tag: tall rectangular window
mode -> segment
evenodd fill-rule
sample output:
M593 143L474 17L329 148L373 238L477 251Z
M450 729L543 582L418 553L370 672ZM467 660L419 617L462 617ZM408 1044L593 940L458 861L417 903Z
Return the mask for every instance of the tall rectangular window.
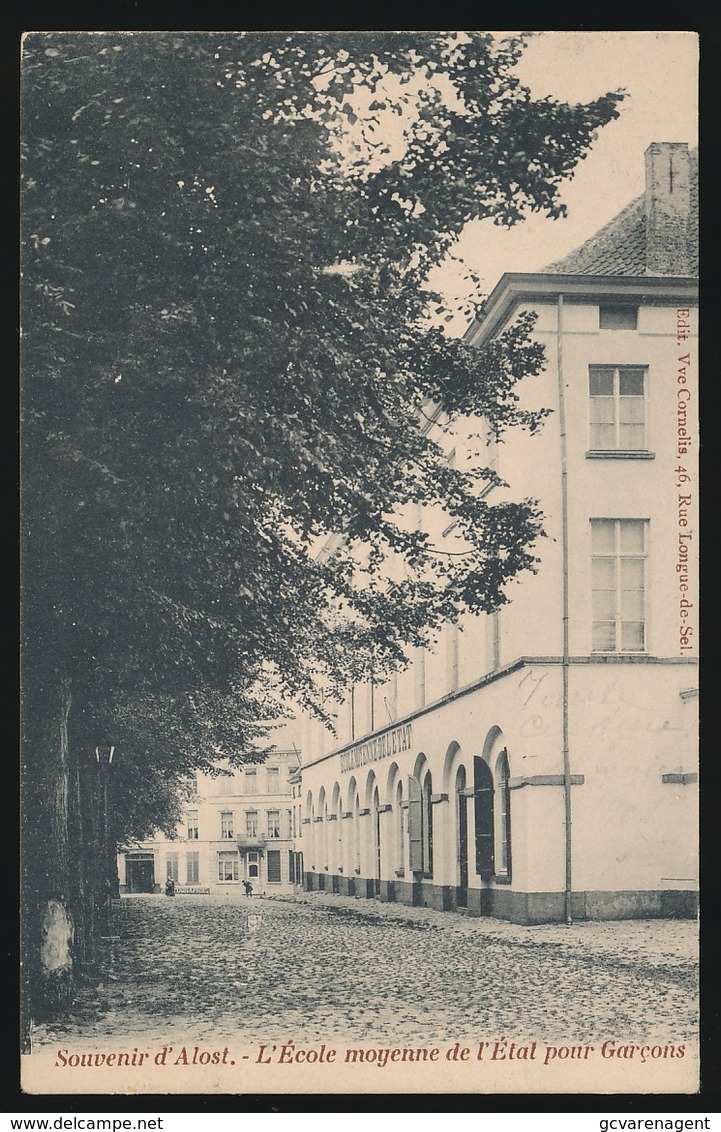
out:
M245 815L246 835L250 838L256 838L258 835L258 812L255 810L248 810Z
M496 671L500 666L501 662L500 657L501 629L500 610L496 610L492 615L492 641L493 667Z
M351 686L348 702L350 739L354 740L356 736L356 724L355 701L355 685Z
M589 369L590 413L590 447L596 451L633 451L642 450L646 448L645 425L645 400L646 366L625 366L591 365Z
M238 882L238 854L235 852L218 852L218 878L219 882Z
M280 811L276 810L269 810L267 813L267 835L268 839L280 839L281 835L280 822Z
M221 839L227 839L232 840L234 837L234 815L232 811L223 811L220 816L221 820Z
M458 689L459 683L459 629L457 625L450 624L446 630L446 639L447 651L446 655L447 671L447 685L449 691L454 691Z
M220 775L215 781L215 788L214 792L219 796L227 796L232 794L232 784L231 777L228 773L224 775Z
M592 577L592 649L596 652L642 652L645 648L645 566L646 520L631 520L591 519Z
M269 767L266 769L267 781L267 792L270 794L277 794L279 791L279 768L275 767Z
M281 883L281 855L279 850L269 850L267 854L267 879L268 883Z
M486 671L491 672L500 669L500 634L501 630L500 619L500 610L495 611L487 614L485 625L485 651Z
M197 884L199 881L199 853L197 852L188 852L186 855L186 882L189 884Z
M197 840L199 837L198 812L197 810L191 810L187 812L187 840Z
M416 648L413 668L415 681L415 687L416 707L419 708L425 706L426 700L426 656L424 647Z
M178 852L168 853L166 857L166 877L176 882L179 880Z
M384 694L385 721L391 723L395 723L397 716L398 692L398 674L395 670L383 688Z
M255 768L250 768L245 770L245 792L250 795L255 795L257 792L257 773Z

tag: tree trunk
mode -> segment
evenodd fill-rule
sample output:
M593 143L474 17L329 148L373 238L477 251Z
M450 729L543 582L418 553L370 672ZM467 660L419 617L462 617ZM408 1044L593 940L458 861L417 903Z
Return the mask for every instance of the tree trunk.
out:
M69 821L69 770L68 719L72 702L69 681L65 680L61 682L60 702L57 723L58 744L55 760L50 752L48 781L49 825L48 896L43 912L41 946L41 976L43 983L43 999L50 1009L62 1008L70 1002L73 989L73 951L75 929L71 906L70 838Z
M73 988L73 955L75 928L71 874L69 825L70 763L68 739L68 720L72 700L69 681L61 679L52 683L43 681L24 696L23 796L22 895L23 1017L25 1046L31 1017L44 1018L64 1008L71 1002Z

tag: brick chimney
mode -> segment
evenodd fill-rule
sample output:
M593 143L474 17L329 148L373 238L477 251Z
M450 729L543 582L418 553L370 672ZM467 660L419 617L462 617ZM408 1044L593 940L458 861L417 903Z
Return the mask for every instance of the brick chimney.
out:
M645 153L646 275L690 275L689 246L690 190L690 161L687 142L651 143Z

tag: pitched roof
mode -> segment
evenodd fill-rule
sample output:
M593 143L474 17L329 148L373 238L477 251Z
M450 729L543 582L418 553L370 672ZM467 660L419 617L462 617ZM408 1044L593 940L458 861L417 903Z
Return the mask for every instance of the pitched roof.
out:
M647 272L646 255L646 218L645 195L640 195L583 244L562 259L547 266L544 272L560 274L645 276ZM689 261L692 276L698 274L698 171L697 150L690 152L691 161L690 178Z

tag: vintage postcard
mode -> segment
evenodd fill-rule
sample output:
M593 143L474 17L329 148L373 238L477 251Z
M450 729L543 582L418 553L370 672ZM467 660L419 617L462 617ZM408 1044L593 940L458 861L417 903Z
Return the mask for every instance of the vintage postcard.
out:
M698 267L697 36L679 32L28 32L22 41L23 787L23 1089L27 1094L502 1093L695 1093L698 1089L697 447Z

